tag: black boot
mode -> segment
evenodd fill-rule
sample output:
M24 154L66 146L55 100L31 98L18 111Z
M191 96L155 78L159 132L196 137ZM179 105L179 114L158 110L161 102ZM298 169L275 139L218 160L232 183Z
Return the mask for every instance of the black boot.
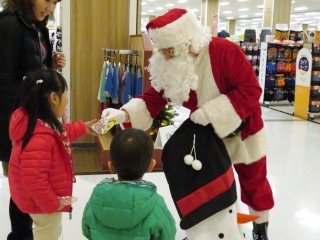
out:
M268 222L263 223L259 224L258 224L254 222L253 223L253 232L252 230L253 236L253 240L268 240L268 234L267 236L268 228Z

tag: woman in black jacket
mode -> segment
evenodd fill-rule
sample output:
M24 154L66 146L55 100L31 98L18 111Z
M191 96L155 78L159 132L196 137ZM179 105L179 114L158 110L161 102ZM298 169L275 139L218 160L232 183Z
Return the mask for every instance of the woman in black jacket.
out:
M49 32L46 26L49 19L52 15L57 3L62 0L3 0L3 6L4 10L0 12L0 57L1 61L0 68L0 147L0 157L5 175L7 175L8 163L12 146L8 133L9 125L9 120L19 85L28 72L43 68L49 68L60 69L64 67L66 61L63 53L55 53L53 56L49 38ZM33 239L32 230L32 221L29 215L21 212L14 203L11 198L9 211L10 215L12 232L8 235L8 240L18 240Z

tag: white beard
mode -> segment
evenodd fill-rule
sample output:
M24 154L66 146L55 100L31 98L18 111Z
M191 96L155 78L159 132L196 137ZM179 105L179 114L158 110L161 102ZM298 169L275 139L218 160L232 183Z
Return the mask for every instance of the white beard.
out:
M189 96L190 90L196 90L198 86L198 77L195 73L195 66L194 59L187 53L182 53L175 57L169 60L165 60L164 56L159 53L152 56L149 61L148 71L149 71L151 76L150 78L152 87L159 92L162 90L164 91L164 97L177 106L182 106L183 102L189 101Z

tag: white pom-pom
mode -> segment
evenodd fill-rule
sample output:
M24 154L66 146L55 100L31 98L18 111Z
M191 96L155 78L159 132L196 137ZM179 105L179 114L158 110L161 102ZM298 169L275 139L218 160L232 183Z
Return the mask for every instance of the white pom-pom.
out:
M194 159L194 157L193 156L188 154L188 155L185 156L184 159L185 164L190 165L191 165Z
M194 160L192 163L192 167L196 170L198 171L201 170L202 166L202 163L198 160Z

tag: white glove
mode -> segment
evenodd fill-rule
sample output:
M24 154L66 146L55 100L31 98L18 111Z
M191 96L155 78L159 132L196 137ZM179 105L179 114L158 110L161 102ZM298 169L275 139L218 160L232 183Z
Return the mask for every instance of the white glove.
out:
M190 118L194 123L199 124L205 126L209 124L210 123L203 109L200 108L198 109L194 112L191 114Z
M125 117L126 119L125 113L124 111L112 108L107 108L102 111L101 118L106 118L107 120L116 119L118 120L117 124L123 124L121 123L125 122Z

